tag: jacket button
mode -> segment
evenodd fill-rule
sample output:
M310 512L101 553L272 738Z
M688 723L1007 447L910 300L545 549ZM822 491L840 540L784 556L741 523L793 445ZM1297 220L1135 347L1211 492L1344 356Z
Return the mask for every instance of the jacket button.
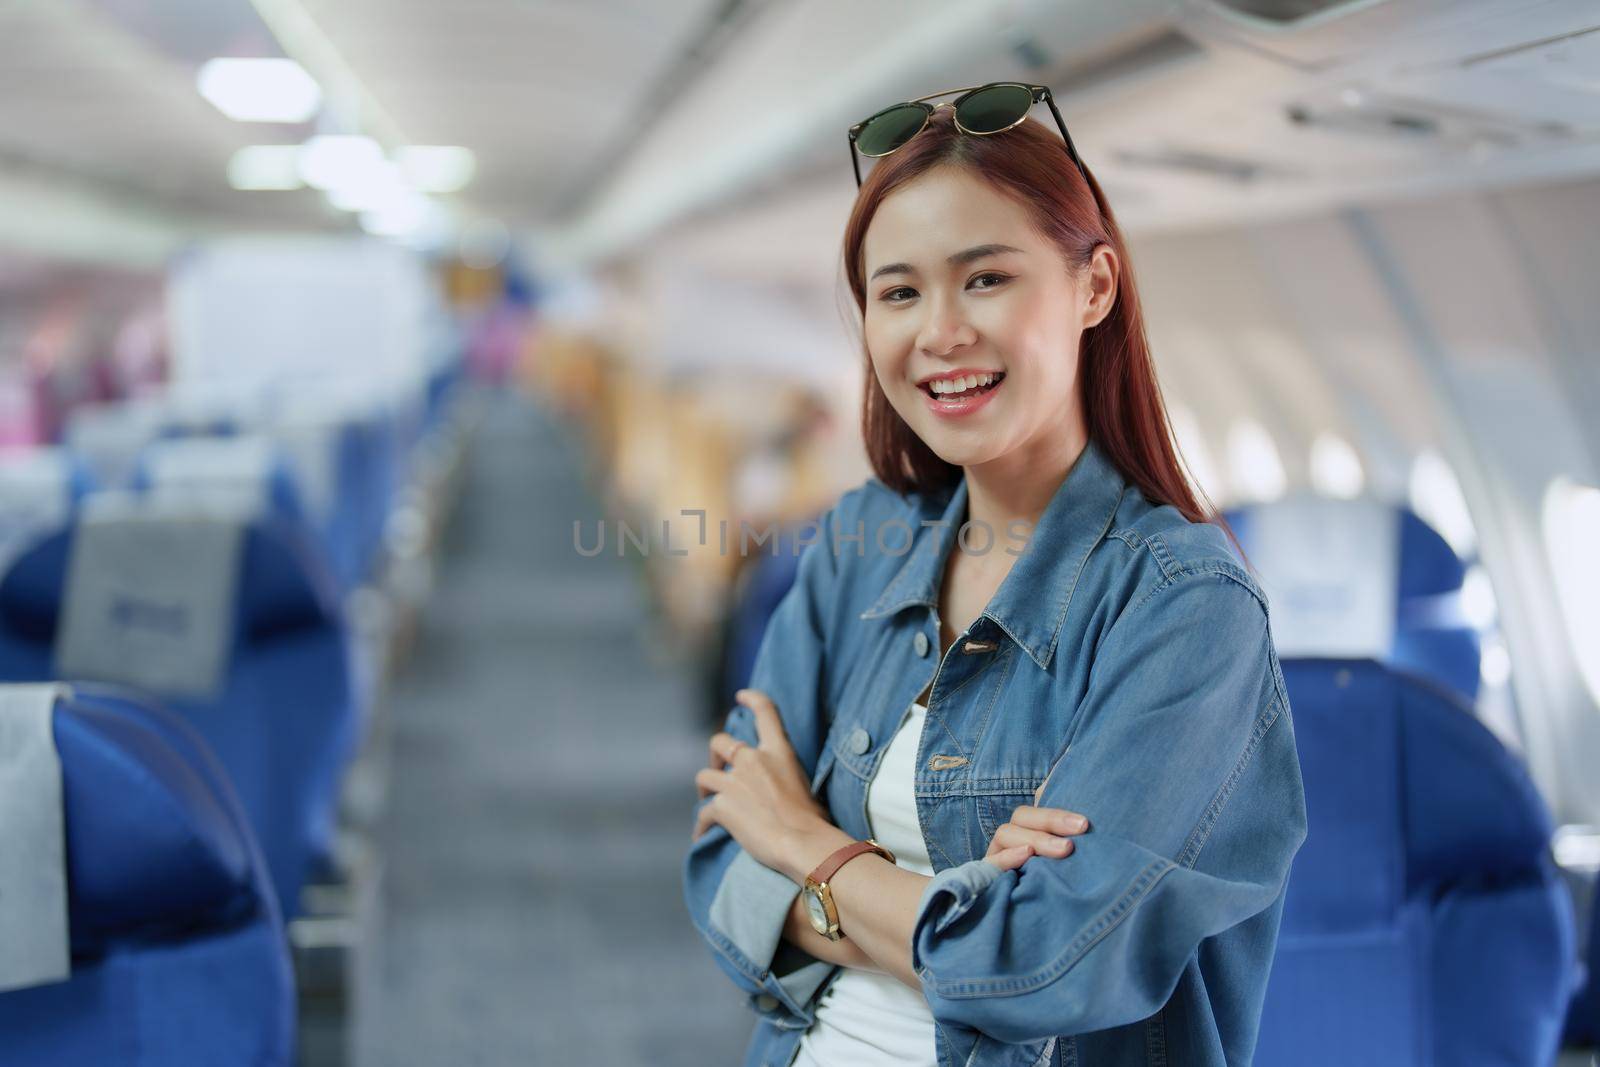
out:
M770 1012L776 1009L779 1003L776 997L770 994L762 993L756 999L756 1005L761 1012Z
M848 738L850 750L853 754L861 755L867 752L871 744L870 736L864 728L856 727Z
M919 631L915 634L914 641L914 648L918 657L925 657L929 650L930 644L926 633Z

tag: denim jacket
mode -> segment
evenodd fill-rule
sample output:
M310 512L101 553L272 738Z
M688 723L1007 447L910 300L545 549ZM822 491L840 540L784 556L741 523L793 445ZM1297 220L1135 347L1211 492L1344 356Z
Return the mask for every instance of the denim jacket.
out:
M900 496L874 479L850 491L826 514L764 636L750 685L773 697L798 757L841 830L868 838L867 788L910 703L933 681L916 759L915 804L935 873L919 901L911 947L913 966L934 1019L940 1067L1004 1065L1244 1065L1251 1061L1292 856L1305 836L1305 809L1288 701L1268 626L1267 601L1216 525L1189 523L1172 507L1151 504L1090 442L1026 539L995 530L991 549L1018 555L987 608L940 658L938 607L944 564L966 518L966 480L941 493ZM745 1067L783 1067L790 1062L823 987L839 968L780 939L785 917L800 887L756 861L717 824L691 845L683 870L687 909L718 963L759 1015ZM1068 857L1035 856L1005 873L983 859L992 835L1043 784L1039 804L1082 812L1091 823ZM727 716L727 732L755 744L753 717L740 705ZM985 531L974 524L962 547L982 551Z

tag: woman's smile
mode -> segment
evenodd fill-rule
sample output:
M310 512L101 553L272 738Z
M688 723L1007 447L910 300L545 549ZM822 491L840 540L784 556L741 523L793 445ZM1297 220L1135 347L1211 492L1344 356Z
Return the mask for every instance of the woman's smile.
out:
M969 416L985 407L1002 386L1006 376L1005 372L959 369L925 378L918 386L925 395L929 410L942 417L955 418Z

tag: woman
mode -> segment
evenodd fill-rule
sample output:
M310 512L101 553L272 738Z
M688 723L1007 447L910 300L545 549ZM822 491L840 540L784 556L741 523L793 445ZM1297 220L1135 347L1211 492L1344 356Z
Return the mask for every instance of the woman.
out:
M1287 700L1268 629L1267 602L1181 474L1158 391L1124 242L1102 194L1071 146L1031 119L1009 125L957 104L906 124L859 194L844 235L845 269L862 318L867 361L863 436L877 477L846 494L825 517L765 635L750 686L711 743L684 880L689 911L717 960L761 1014L746 1065L1246 1064L1251 1057L1291 859L1306 832L1303 799Z

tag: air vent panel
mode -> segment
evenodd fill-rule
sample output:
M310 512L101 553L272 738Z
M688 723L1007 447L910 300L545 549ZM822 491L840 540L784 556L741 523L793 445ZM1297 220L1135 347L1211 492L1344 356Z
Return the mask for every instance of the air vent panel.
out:
M1323 17L1341 8L1352 8L1369 5L1373 0L1212 0L1217 6L1237 14L1279 25L1292 25L1308 19Z

